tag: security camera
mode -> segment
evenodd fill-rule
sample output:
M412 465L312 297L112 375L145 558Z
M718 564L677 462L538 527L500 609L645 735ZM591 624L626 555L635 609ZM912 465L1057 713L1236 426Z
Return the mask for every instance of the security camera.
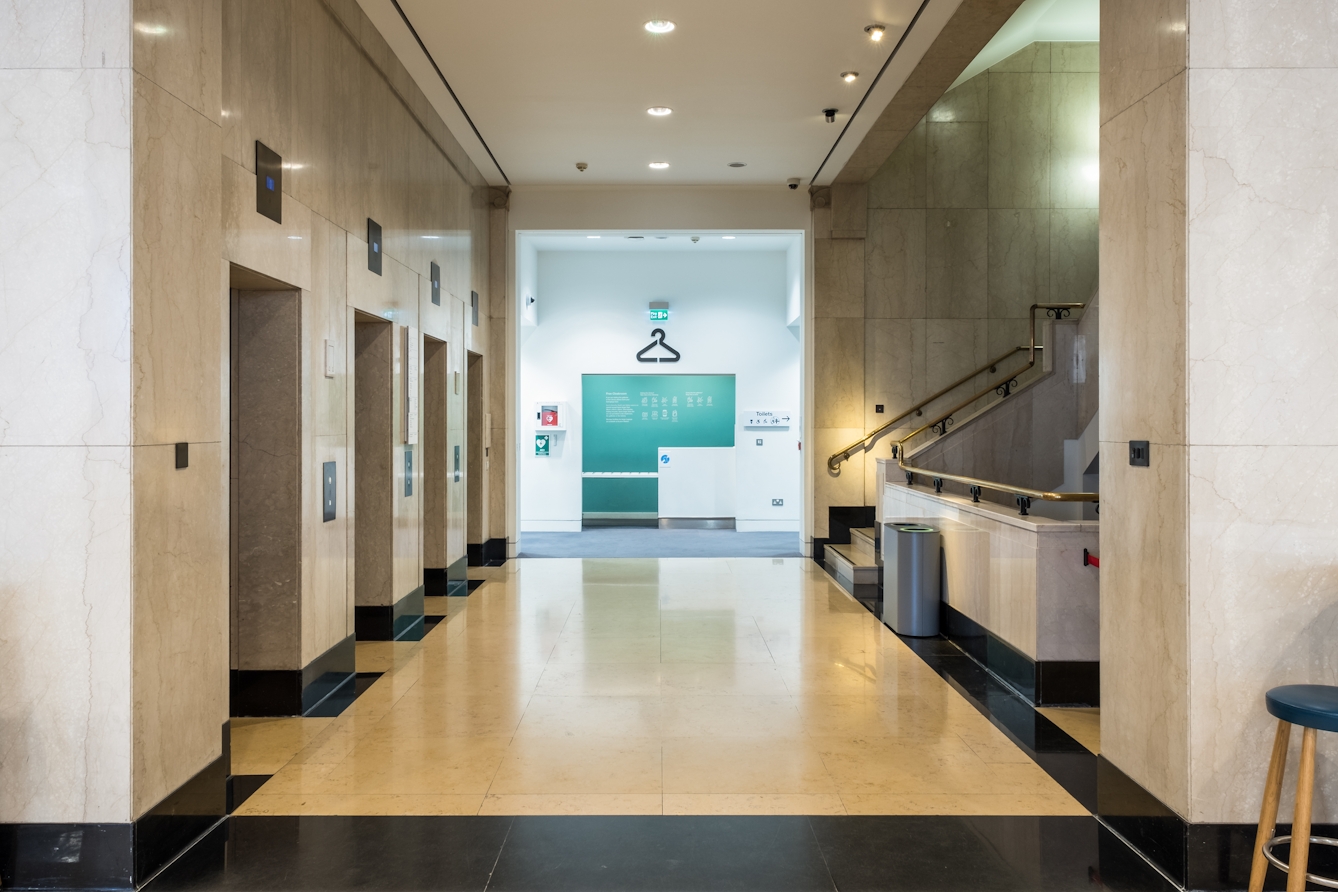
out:
M834 108L828 108L823 110L826 122L831 123L835 122L838 109Z
M787 185L789 189L794 190L798 189L801 181L798 177L787 179Z

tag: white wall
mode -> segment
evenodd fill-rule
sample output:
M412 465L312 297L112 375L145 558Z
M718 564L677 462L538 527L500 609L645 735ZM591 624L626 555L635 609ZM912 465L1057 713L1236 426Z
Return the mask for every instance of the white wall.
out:
M736 374L736 407L740 414L751 409L789 410L796 423L788 430L751 431L735 425L739 461L737 517L739 529L800 530L800 345L797 333L787 326L788 264L786 251L688 251L538 251L535 275L537 326L522 335L519 379L520 523L522 531L579 530L581 517L581 374ZM532 403L566 401L571 410L566 433L556 435L552 453L547 459L534 456ZM666 341L682 353L682 361L671 365L639 363L635 357L656 326L666 329ZM668 300L671 309L669 323L650 324L647 311L650 300ZM785 500L782 508L770 505L773 497Z

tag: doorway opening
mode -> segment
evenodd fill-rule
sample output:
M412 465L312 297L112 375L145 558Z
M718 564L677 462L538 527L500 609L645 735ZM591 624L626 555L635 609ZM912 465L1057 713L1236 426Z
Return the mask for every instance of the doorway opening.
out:
M804 241L801 232L590 232L518 232L517 245L519 398L517 402L519 516L521 557L668 556L797 556L801 554L801 350Z
M355 695L354 639L342 625L336 630L304 624L304 538L317 549L316 537L303 537L304 524L314 526L318 505L306 505L305 490L335 492L339 473L336 461L321 461L317 468L304 468L304 439L311 439L303 429L302 293L299 288L234 265L230 270L230 444L230 712L234 716L336 715ZM178 450L178 466L189 462L188 448Z
M449 480L451 473L448 439L449 355L446 342L425 336L423 355L423 441L422 445L423 481L424 591L427 596L443 596L449 594L448 576Z

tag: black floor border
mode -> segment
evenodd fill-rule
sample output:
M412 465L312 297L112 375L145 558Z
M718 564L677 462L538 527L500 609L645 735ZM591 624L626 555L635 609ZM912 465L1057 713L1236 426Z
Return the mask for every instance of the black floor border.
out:
M160 875L146 892L283 889L436 890L645 890L651 892L786 890L793 892L1012 892L1110 888L1131 892L1173 892L1174 886L1091 816L689 816L631 816L233 817Z

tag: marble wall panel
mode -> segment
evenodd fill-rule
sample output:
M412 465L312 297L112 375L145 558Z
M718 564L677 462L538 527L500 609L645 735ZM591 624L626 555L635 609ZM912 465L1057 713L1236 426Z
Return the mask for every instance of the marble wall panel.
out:
M0 69L39 69L128 68L131 57L130 33L132 12L130 0L5 0L0 7Z
M255 204L255 174L227 157L221 159L223 256L231 262L297 288L311 290L314 270L313 259L313 228L316 219L310 210L286 193L283 198L282 225L257 212Z
M218 372L222 365L223 337L219 324L217 268L213 261L221 251L221 188L219 178L219 127L144 77L135 77L133 103L135 172L134 179L134 323L132 329L134 443L139 444L221 441Z
M466 418L468 403L467 366L464 332L467 325L468 311L466 300L451 298L451 339L448 348L450 375L447 408L447 446L452 465L452 476L448 481L447 504L447 559L453 563L467 556L467 471L469 464ZM457 483L454 476L454 451L457 446L460 451L461 478Z
M987 122L989 113L988 104L988 78L976 76L948 91L933 105L924 120L936 123L961 122Z
M1100 43L1096 41L1084 41L1082 42L1052 42L1051 47L1051 72L1056 73L1073 73L1077 72L1100 73Z
M300 662L305 666L353 632L350 614L353 602L347 569L351 564L349 541L350 526L349 495L352 491L352 462L347 435L313 435L304 437L303 512L302 546L303 558ZM323 522L321 467L327 461L335 461L337 501L335 521Z
M932 318L981 319L986 318L988 295L988 211L984 209L929 209L926 218L926 257L925 261L926 301L925 315Z
M310 381L309 399L304 403L304 430L315 436L347 436L346 421L350 403L350 364L346 361L351 335L347 320L346 239L344 233L319 216L311 215L310 255L312 259L310 291L304 295L303 352L306 380ZM327 340L334 344L336 360L333 377L325 376L324 347Z
M864 313L864 264L865 240L849 238L814 239L814 286L815 316L819 318L832 317L861 318Z
M1090 532L1061 533L1043 537L1038 545L1036 610L1037 618L1037 660L1097 661L1100 657L1100 594L1099 571L1083 564L1083 549L1099 554L1099 534L1094 530Z
M862 319L835 318L819 318L814 321L815 360L814 383L814 425L823 428L853 428L862 424L864 416L864 323Z
M1030 305L1048 301L1051 255L1050 212L1042 209L996 209L988 212L988 315L990 319L1027 317ZM1095 230L1091 234L1095 254Z
M927 205L932 208L982 208L988 206L989 152L989 124L985 122L939 123L931 120L927 125L926 169Z
M1037 656L1037 574L1038 546L1034 536L1028 541L1019 541L1003 533L997 527L992 530L989 558L989 604L987 628L1015 648L1034 660Z
M830 472L826 466L827 457L844 448L864 435L865 431L862 427L824 428L815 426L812 439L813 459L818 466L814 472L813 517L813 536L823 538L828 536L828 507L833 506L847 506L864 504L867 473L865 468L866 454L857 452L841 464L838 472Z
M1184 71L1187 64L1188 0L1138 0L1129 3L1107 4L1100 10L1101 58L1100 101L1100 120L1103 125Z
M926 121L921 121L910 133L906 135L868 184L868 204L872 223L872 208L922 208L926 206L926 182L925 159L928 126Z
M867 429L872 430L910 408L914 404L913 383L916 378L913 368L916 359L912 342L912 324L905 320L869 319L865 326L864 422ZM875 405L884 405L884 413L875 413ZM913 423L913 418L905 421L902 426Z
M1098 208L1099 193L1099 73L1065 73L1051 75L1051 139L1050 188L1051 206L1057 208Z
M1051 76L1047 73L997 73L992 69L989 75L989 208L1046 208L1051 204Z
M1189 458L1189 666L1194 690L1189 702L1190 757L1193 765L1189 821L1248 823L1257 819L1270 746L1276 724L1263 708L1263 694L1273 686L1287 684L1338 684L1338 656L1331 645L1338 632L1338 538L1334 520L1338 497L1338 477L1333 473L1332 446L1192 445ZM1338 768L1321 738L1315 801L1317 822L1338 818ZM1286 789L1282 814L1291 814L1290 789ZM1300 734L1294 732L1292 759L1296 757Z
M293 3L256 3L249 0L213 0L213 5L221 5L222 34L221 99L223 118L222 152L224 156L251 172L255 172L255 141L260 141L283 157L286 164L303 163L293 137L296 106L293 101L293 67L302 64L293 52L292 11L295 7L317 4ZM286 168L283 187L286 193L295 194ZM175 4L168 0L155 0L163 6L187 6L193 4Z
M937 391L980 366L987 360L988 326L984 320L927 319L925 325L925 395Z
M1103 352L1114 359L1106 363L1101 378L1100 400L1103 437L1116 441L1146 439L1158 444L1184 443L1186 433L1185 160L1186 76L1178 76L1102 128L1102 184L1100 240L1100 291L1103 297Z
M1039 41L1028 45L990 68L989 73L1047 73L1051 72L1052 43Z
M836 183L831 187L832 229L835 238L862 238L866 226L868 205L868 189L863 183L854 184Z
M24 335L7 337L0 348L0 445L127 445L131 439L131 357L130 352L132 215L131 156L131 76L128 71L0 70L0 138L7 147L4 178L0 178L0 243L4 244L0 307L7 329ZM62 20L40 17L65 6L30 6L24 26L52 36L52 53L29 61L77 60L84 47Z
M392 603L409 594L422 583L422 506L421 419L421 373L419 377L419 396L420 400L418 444L407 444L404 411L405 391L408 381L406 370L405 329L397 323L393 328L394 350L391 408L392 452L391 471L393 482L391 508L391 589ZM422 333L410 329L407 336L417 338L421 357ZM413 454L412 470L406 468L405 455L408 451ZM406 490L407 477L412 477L412 486Z
M5 758L0 759L0 822L125 822L131 819L131 622L132 464L129 446L0 447L0 457L0 536L7 558L0 565L0 663L5 681L0 690L0 718L5 728Z
M1338 417L1323 385L1338 377L1338 360L1330 347L1338 337L1338 257L1330 221L1338 202L1338 175L1333 166L1333 143L1338 134L1338 69L1189 71L1188 278L1189 443L1220 445L1327 445L1338 442Z
M227 527L216 520L227 493L227 464L223 443L191 443L189 468L175 468L175 447L170 444L135 447L133 458L133 589L133 817L138 817L221 755L221 725L229 718L228 669Z
M1097 291L1099 264L1099 210L1095 208L1082 209L1059 209L1050 211L1049 293L1048 302L1088 302Z
M1327 0L1291 0L1285 3L1261 3L1256 0L1189 0L1189 12L1193 25L1193 40L1189 48L1189 65L1194 68L1279 69L1321 69L1338 67L1338 11Z
M913 209L874 209L869 212L867 236L863 241L865 270L863 275L862 314L867 319L899 318L921 318L925 315L926 259L926 211ZM816 246L828 240L814 240Z
M1130 467L1126 461L1102 461L1100 470L1101 512L1101 642L1102 754L1165 804L1183 815L1189 815L1189 620L1187 543L1189 486L1187 450L1185 446L1156 444L1151 449L1151 467ZM1128 441L1102 442L1100 451L1107 456L1124 456ZM1111 370L1109 362L1103 375L1102 419L1104 435L1106 414L1105 379ZM1110 304L1103 302L1103 311L1108 317Z
M449 516L447 492L448 470L447 421L450 381L448 347L444 341L425 340L424 349L422 439L421 457L424 477L423 502L424 519L423 534L424 567L444 570L449 564L447 557L447 528Z
M187 106L216 124L221 123L222 0L200 0L184 3L173 0L133 0L133 63L136 72L151 81Z

